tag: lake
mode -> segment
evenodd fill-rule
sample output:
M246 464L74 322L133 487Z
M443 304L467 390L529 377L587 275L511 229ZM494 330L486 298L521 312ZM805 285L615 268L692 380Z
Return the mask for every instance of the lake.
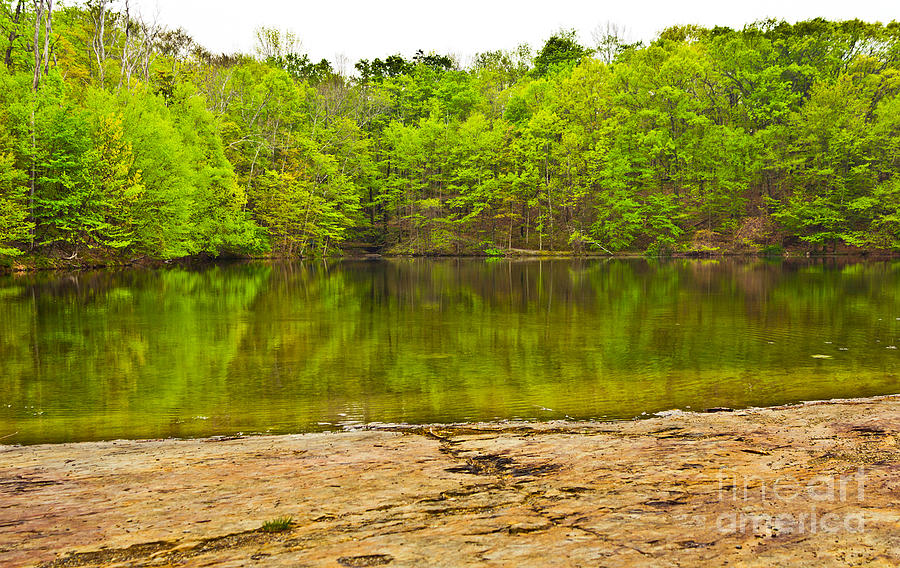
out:
M397 259L376 261L218 264L197 269L137 269L0 276L0 443L41 443L126 438L188 437L242 433L288 433L337 429L369 422L418 423L514 419L630 419L665 410L772 405L807 400L900 393L900 261L862 262L832 258L800 261L586 260Z

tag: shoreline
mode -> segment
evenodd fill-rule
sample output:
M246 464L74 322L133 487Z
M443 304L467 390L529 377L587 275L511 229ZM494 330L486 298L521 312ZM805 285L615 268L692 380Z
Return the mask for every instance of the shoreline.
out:
M849 259L855 261L888 261L900 258L900 253L880 250L865 250L848 252L812 253L799 250L776 255L769 255L756 252L680 253L663 256L649 256L638 253L625 253L612 255L576 253L569 251L531 251L517 250L513 253L501 255L455 255L423 253L419 254L350 254L325 258L317 257L244 256L226 257L185 257L166 260L156 259L125 260L121 259L100 259L84 262L75 262L47 257L33 258L0 258L0 275L11 275L47 272L77 272L95 270L182 268L192 268L223 264L257 262L360 261L406 259L428 259L435 260L470 259L520 261L547 260L628 260L632 259L665 260L756 260L783 261L838 259Z
M566 565L744 565L897 566L900 562L900 485L900 394L708 413L673 411L644 419L612 422L519 422L430 425L374 425L344 432L222 438L117 441L27 446L0 446L0 488L6 505L0 509L0 564L14 566L204 565L453 566L558 565L564 557ZM279 516L291 516L295 523L287 532L265 533L260 525Z

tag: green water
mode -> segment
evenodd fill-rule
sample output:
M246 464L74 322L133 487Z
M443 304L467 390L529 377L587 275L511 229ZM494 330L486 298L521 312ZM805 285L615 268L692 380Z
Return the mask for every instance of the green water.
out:
M509 419L621 419L674 408L739 407L900 392L900 262L855 263L830 259L806 262L614 261L493 261L456 259L365 262L219 265L197 270L135 270L40 274L0 279L0 444L334 429L365 422L436 422Z

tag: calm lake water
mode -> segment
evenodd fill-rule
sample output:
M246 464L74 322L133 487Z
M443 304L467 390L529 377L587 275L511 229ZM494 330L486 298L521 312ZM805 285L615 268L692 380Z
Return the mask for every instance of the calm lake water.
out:
M900 392L900 261L859 263L832 259L801 262L595 260L591 261L400 260L369 262L219 265L197 270L127 270L0 277L0 444L270 432L304 432L375 421L416 423L508 419L623 419L675 408L739 407Z

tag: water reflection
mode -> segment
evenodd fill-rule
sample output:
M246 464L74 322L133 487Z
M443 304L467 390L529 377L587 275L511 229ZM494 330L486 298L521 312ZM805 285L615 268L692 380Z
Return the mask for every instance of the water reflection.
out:
M0 279L0 437L4 443L221 434L238 432L298 432L366 422L422 422L514 418L627 418L670 408L764 405L808 399L859 396L900 391L896 370L900 340L900 263L858 263L833 259L814 262L751 262L610 260L570 261L400 260L366 262L219 265L197 270L132 270L32 275Z

